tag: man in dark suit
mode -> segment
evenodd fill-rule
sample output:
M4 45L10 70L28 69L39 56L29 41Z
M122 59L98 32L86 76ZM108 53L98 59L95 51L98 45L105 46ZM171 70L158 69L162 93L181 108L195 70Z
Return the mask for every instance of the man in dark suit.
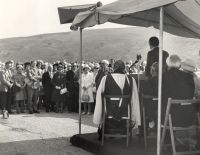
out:
M159 62L159 39L156 37L151 37L149 40L149 45L151 50L148 52L147 57L147 63L145 73L147 77L151 77L150 71L151 65L155 62ZM166 60L169 55L168 52L164 51L163 52L163 72L165 72L167 68L166 65Z
M52 84L53 72L53 67L52 65L48 65L47 71L43 74L42 79L42 83L44 90L45 98L45 102L46 112L49 112L51 109L53 112L54 108L53 103L52 104L51 98L53 86Z
M166 112L167 102L168 98L177 99L192 99L194 95L195 86L192 74L187 73L180 70L181 60L177 55L171 55L167 60L168 69L169 70L164 73L163 78L163 85L162 90L163 88L162 94L163 92L162 99L162 122L163 124ZM186 127L194 124L196 113L195 106L191 104L187 104L185 105L172 105L170 111L172 119L172 123L174 126L181 127ZM181 133L177 131L175 134L176 139L181 143L179 144L184 144L184 147L188 146L192 144L196 141L193 135L195 135L195 131L192 133L188 131L183 133ZM166 142L170 140L169 133L167 132L166 138Z
M108 60L102 60L101 63L101 68L99 70L95 79L96 89L98 89L100 83L102 78L104 78L102 77L108 74L110 74L110 71L108 66L109 64Z
M181 64L181 59L176 55L171 55L167 60L168 67L168 71L165 72L163 76L163 94L162 99L163 111L164 116L165 114L167 103L168 98L177 99L193 99L195 87L193 77L191 74L184 72L179 69ZM191 105L191 107L187 106L178 106L178 105L172 107L172 114L174 114L173 120L175 124L182 126L188 125L186 124L192 122L188 121L193 119L190 117L194 117L194 115L192 115L195 111ZM182 119L182 115L184 112L184 115L185 119Z

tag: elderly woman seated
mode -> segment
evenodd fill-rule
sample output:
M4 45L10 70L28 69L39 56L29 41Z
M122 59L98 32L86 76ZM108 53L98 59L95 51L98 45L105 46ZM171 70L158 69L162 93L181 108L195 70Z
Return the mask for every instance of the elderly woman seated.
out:
M107 95L129 95L130 93L131 99L132 119L133 123L134 121L135 126L137 126L141 124L140 111L139 99L138 95L137 86L135 81L134 78L131 77L125 74L125 65L123 61L119 60L114 63L114 72L110 74L106 75L102 78L101 82L97 91L96 100L96 104L94 113L93 122L96 124L102 124L103 107L102 104L103 103L102 94ZM117 120L118 119L116 115L115 114ZM123 100L122 103L123 105Z

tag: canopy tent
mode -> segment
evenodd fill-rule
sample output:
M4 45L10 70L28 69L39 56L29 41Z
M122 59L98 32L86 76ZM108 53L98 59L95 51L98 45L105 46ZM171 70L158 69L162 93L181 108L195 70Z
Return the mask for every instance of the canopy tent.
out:
M128 25L147 27L152 26L156 28L160 28L160 38L159 61L159 77L158 100L158 121L157 154L160 154L160 142L161 106L161 99L162 91L161 93L162 75L162 63L163 37L163 30L170 33L184 37L200 38L200 18L196 15L200 15L200 0L147 0L119 0L113 3L100 7L96 7L87 11L78 13L73 22L70 28L74 30L80 29L80 62L82 62L82 29L107 22L111 22L116 23ZM81 120L81 115L80 114L79 125L79 134L81 130L80 122ZM79 115L81 110L79 105ZM81 68L79 73L81 74Z
M93 8L94 9L97 7L103 5L100 2L96 4L77 5L75 6L60 7L59 6L58 11L60 22L60 24L72 23L75 17L78 13L83 12L87 10L91 10L91 12Z
M80 12L75 18L72 24L72 29L79 27L82 28L90 27L98 24L102 24L106 22L111 22L121 24L148 27L152 26L159 29L159 7L164 5L164 31L180 36L186 37L190 37L199 38L200 36L200 19L198 16L200 13L200 0L164 0L166 1L160 0L119 0L113 3L97 8L94 10L89 10L85 12Z

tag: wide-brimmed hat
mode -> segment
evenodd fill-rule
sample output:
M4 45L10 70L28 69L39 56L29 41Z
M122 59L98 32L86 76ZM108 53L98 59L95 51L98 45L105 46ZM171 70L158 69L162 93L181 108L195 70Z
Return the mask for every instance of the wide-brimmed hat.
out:
M83 67L83 69L88 68L90 70L91 69L88 64L84 64Z
M181 68L186 71L193 72L195 72L197 70L196 65L197 64L193 63L195 62L190 59L187 59L181 63Z

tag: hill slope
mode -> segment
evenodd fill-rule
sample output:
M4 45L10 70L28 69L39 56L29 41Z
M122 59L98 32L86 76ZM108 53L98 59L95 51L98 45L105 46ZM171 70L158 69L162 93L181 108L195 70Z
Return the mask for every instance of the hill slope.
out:
M83 30L83 59L93 61L99 61L100 59L107 58L107 59L111 58L127 60L134 60L138 53L142 54L143 58L146 59L146 54L149 49L148 44L148 38L153 35L157 35L159 31L152 29L130 27L132 28L110 29L88 30ZM79 32L68 32L64 33L48 34L28 37L14 38L4 39L0 40L0 60L5 61L11 59L18 61L24 61L38 59L42 59L48 61L62 60L65 59L68 61L78 60L80 48L79 40ZM164 49L168 51L171 54L175 53L181 56L181 58L192 58L196 63L200 62L199 54L200 44L200 40L194 39L189 39L178 37L165 33L164 36Z

